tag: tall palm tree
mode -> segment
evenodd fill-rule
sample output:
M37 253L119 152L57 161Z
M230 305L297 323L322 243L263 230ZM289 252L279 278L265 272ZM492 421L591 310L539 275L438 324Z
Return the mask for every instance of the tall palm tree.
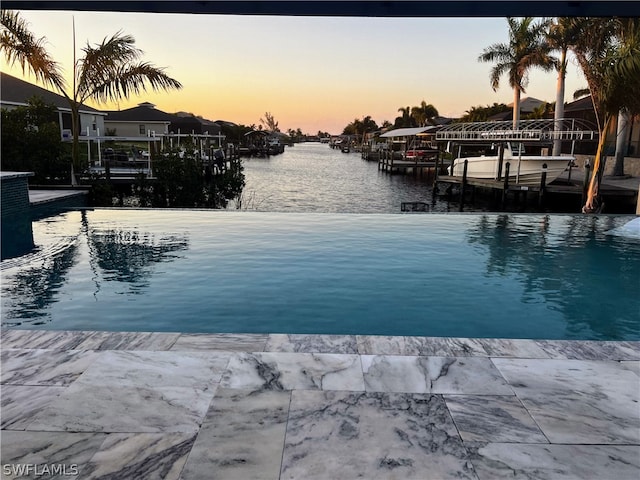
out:
M620 51L620 61L618 71L623 74L629 96L624 102L618 113L617 126L616 153L613 176L624 176L624 156L626 147L625 143L629 132L632 115L640 113L637 103L640 101L640 18L631 18L619 19L620 25L619 33Z
M2 29L0 33L1 48L9 62L18 61L24 68L26 64L39 80L56 88L67 100L71 109L73 142L72 151L72 169L80 168L79 155L79 107L88 100L93 100L99 103L126 99L132 94L139 94L149 87L155 91L160 90L179 89L183 86L176 80L164 73L164 69L140 60L143 52L135 46L135 40L132 36L119 32L92 47L89 43L82 49L84 56L79 59L75 59L75 39L74 45L73 84L70 90L63 79L59 65L51 59L44 48L44 39L37 40L28 30L26 23L18 12L2 10L0 17Z
M574 53L587 81L597 119L599 134L599 141L586 201L582 211L589 214L600 209L598 179L601 174L602 159L607 135L620 111L632 115L640 113L640 23L637 18L589 18L579 17L572 20L579 33L579 40L573 48Z
M551 49L544 39L544 34L549 23L548 19L535 22L533 17L525 17L520 20L508 16L507 20L509 27L509 42L494 44L486 48L477 59L482 62L496 62L490 73L491 85L494 91L498 90L501 76L507 73L510 87L514 90L513 121L513 128L517 129L520 116L520 98L522 93L526 93L525 88L528 82L528 70L533 67L538 67L546 71L552 70L556 66L556 61L550 54Z
M549 26L549 30L546 35L546 39L551 48L560 53L560 58L556 66L558 74L557 81L554 117L556 128L560 128L559 121L564 115L565 82L568 63L567 56L570 49L577 41L577 31L570 17L559 17L552 22ZM553 146L553 156L560 155L561 145L561 140L555 140Z

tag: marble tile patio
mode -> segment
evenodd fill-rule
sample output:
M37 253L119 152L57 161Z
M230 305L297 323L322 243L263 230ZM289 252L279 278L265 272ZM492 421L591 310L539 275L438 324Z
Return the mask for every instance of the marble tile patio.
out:
M345 480L356 479L560 479L637 480L640 476L640 342L601 342L363 336L273 335L29 331L5 329L1 333L0 372L1 478L124 479L256 479Z

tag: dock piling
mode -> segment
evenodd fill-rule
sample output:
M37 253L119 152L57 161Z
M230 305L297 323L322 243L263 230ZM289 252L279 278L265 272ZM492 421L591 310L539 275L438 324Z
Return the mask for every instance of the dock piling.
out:
M506 162L505 167L505 172L503 188L502 193L501 203L503 208L505 207L507 198L507 194L509 187L509 178L510 166L510 162Z
M465 193L467 182L467 177L468 161L469 160L465 159L464 164L462 181L460 189L460 194L459 211L462 212L463 210Z
M543 167L543 168L538 196L538 207L540 208L543 206L544 202L546 183L547 172L546 163Z
M500 143L498 150L499 151L498 156L499 154L498 163L498 168L497 181L501 180L503 163L504 159L504 144Z

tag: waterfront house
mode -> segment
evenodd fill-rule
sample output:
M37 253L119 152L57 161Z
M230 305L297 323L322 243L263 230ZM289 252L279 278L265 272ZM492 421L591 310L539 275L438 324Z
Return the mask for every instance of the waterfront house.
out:
M170 125L176 118L175 116L157 109L154 104L147 102L143 102L134 107L127 109L115 111L106 111L105 126L106 129L105 134L109 135L129 137L144 137L168 134Z
M63 96L0 71L0 107L6 109L12 109L22 106L27 106L30 99L34 97L39 97L47 104L52 104L57 110L62 140L70 141L72 137L72 120L71 109L67 99ZM106 113L83 104L79 108L80 138L95 137L103 134L105 129L104 120Z

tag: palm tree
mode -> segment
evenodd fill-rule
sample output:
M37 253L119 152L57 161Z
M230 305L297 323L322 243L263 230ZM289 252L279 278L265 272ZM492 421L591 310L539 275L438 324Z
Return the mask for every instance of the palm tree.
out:
M396 117L394 124L395 128L410 127L414 126L413 119L411 116L411 109L408 105L406 108L400 107L397 111L401 113L401 117Z
M411 108L411 116L414 120L417 126L435 125L435 119L439 114L436 108L431 104L427 104L423 99L419 106L415 106Z
M544 41L544 33L549 23L546 19L535 23L533 17L525 17L520 20L508 16L507 20L509 27L509 43L502 43L494 44L486 48L477 59L482 62L496 62L490 73L491 86L495 92L499 88L500 78L503 74L507 73L510 87L514 90L513 121L513 128L517 129L520 116L520 101L521 93L526 93L525 88L528 82L528 70L533 67L539 67L548 72L555 67L556 61L550 54L550 46Z
M140 61L143 52L135 46L135 40L132 36L118 32L111 37L103 39L102 43L92 46L88 43L82 50L84 57L75 59L75 39L74 45L73 84L69 91L62 75L59 65L50 58L43 46L44 39L37 40L28 30L26 22L20 17L18 12L2 10L0 17L2 24L2 30L0 34L1 47L8 61L14 62L18 61L24 68L26 64L39 80L56 88L67 100L71 108L73 141L72 152L72 169L79 169L79 107L88 100L93 100L99 103L126 99L132 94L138 94L146 90L148 85L153 91L183 88L179 82L165 74L163 69L146 62Z
M479 105L471 107L470 109L465 111L465 114L457 121L462 122L475 122L486 121L490 117L496 114L502 113L506 112L510 110L508 106L504 104L499 104L495 101L492 105L488 105L485 107Z
M583 18L572 18L573 25L579 33L579 40L573 48L574 52L587 81L593 104L599 131L599 141L588 191L587 200L582 211L589 214L600 209L598 179L601 174L602 158L607 135L620 111L632 115L640 113L640 23L637 18Z
M624 100L624 104L618 113L617 128L616 154L613 175L618 176L624 175L624 165L625 143L631 123L631 116L640 112L638 105L640 93L640 80L639 76L640 70L640 18L632 18L620 19L619 39L620 43L619 60L619 73L623 74L623 81L628 87L629 98Z
M555 126L559 128L559 120L564 117L564 108L565 86L566 74L568 62L567 55L572 46L577 42L576 30L570 17L560 17L550 24L546 39L551 48L560 53L560 58L556 66L558 74L556 92L556 98L554 114ZM561 145L561 140L555 140L553 146L553 156L560 155Z

